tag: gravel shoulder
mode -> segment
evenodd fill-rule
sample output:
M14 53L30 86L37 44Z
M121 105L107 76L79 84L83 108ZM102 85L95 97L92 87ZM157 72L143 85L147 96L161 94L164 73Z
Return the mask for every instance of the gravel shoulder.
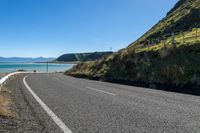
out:
M22 90L21 81L22 77L24 77L24 75L17 75L19 76L12 77L6 84L2 86L2 91L0 92L0 96L4 97L3 98L3 102L5 102L1 104L4 105L7 103L7 110L1 112L5 112L0 115L0 132L3 133L11 133L15 132L16 133L21 132L32 133L32 132L36 133L45 132L44 127L42 124L42 123L35 113L26 97L25 96L23 88ZM5 106L1 108L0 109L1 110L5 110Z

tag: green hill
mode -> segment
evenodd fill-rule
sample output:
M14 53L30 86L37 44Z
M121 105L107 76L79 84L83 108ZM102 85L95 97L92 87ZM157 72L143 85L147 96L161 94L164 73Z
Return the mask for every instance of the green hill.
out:
M96 61L88 62L81 63L74 67L70 70L65 73L72 76L83 77L108 80L111 81L121 81L136 82L148 84L166 84L178 86L195 85L200 85L200 41L200 0L180 0L167 14L166 16L148 31L141 37L126 48L119 51L118 52L104 58Z
M102 56L106 56L112 54L112 52L95 52L91 53L75 53L65 54L57 58L55 61L60 62L74 62L87 61L91 61L104 57Z

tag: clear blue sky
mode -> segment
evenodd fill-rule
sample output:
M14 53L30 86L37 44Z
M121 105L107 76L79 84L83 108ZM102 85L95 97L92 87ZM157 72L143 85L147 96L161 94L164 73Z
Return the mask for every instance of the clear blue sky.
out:
M174 5L179 0L0 0L0 56L9 57L15 56L22 57L36 57L40 56L47 57L56 57L64 53L81 52L104 51L108 50L111 46L115 52L116 51L127 46L139 37L166 15L166 14Z

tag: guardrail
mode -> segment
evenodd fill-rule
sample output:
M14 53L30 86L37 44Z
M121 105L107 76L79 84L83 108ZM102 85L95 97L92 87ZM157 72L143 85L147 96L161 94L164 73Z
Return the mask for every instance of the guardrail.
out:
M8 78L17 74L29 73L31 72L13 72L15 73L11 73L7 75L0 79L0 85L1 85L6 82L7 79L10 79Z

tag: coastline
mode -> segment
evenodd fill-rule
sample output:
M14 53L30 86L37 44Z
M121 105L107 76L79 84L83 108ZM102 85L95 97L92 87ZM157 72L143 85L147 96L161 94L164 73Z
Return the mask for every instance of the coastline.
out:
M76 64L80 63L80 61L68 62L55 61L51 61L53 62L47 62L49 63L62 64Z
M70 62L58 61L51 61L49 62L33 62L36 63L43 63L56 64L76 64L80 63L80 61L76 61L72 62L74 61Z
M24 71L33 72L35 70L37 72L47 72L48 69L48 72L65 72L65 71L70 69L76 64L70 64L66 63L61 64L55 63L49 63L48 65L45 63L7 63L1 64L0 62L0 74L1 74L0 76L1 78L1 75L5 75L5 73L8 73L18 71Z

